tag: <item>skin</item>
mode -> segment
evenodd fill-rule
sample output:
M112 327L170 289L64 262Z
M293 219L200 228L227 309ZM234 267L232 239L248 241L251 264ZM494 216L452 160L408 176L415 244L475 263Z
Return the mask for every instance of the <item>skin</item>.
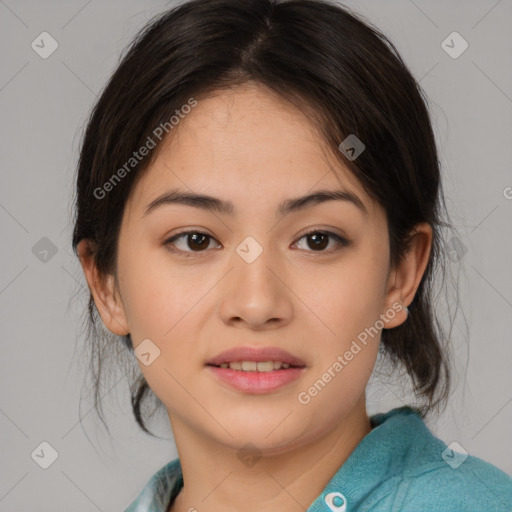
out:
M131 334L135 347L148 337L160 350L160 355L148 366L138 363L151 388L167 408L186 483L170 511L184 512L193 507L202 511L303 511L312 503L371 427L365 405L365 389L377 356L380 332L305 406L296 399L299 393L307 390L349 348L358 335L384 315L386 328L394 328L406 320L405 308L389 318L394 303L404 307L412 302L428 261L433 234L429 224L418 224L410 249L397 269L390 269L386 213L380 205L372 201L357 180L328 149L306 115L264 87L252 84L221 92L201 100L170 135L145 174L132 191L125 208L120 234L117 266L119 289L112 275L100 276L83 240L78 249L84 272L105 327L117 335ZM260 395L239 392L216 380L205 366L206 360L227 349L240 345L280 347L301 358L308 366L299 379L271 393ZM175 187L232 201L237 213L233 216L178 204L166 205L143 217L145 207L161 193ZM358 195L367 209L367 215L346 201L328 201L282 217L275 215L278 203L322 188L337 189L341 187ZM340 246L335 238L328 238L320 250L303 234L311 228L331 231L352 241L348 247ZM236 253L236 247L249 235L261 245L263 253L250 265ZM175 241L174 252L164 242L185 229L195 229L210 235L202 249L187 236ZM251 467L244 465L236 455L249 441L257 447L261 458Z

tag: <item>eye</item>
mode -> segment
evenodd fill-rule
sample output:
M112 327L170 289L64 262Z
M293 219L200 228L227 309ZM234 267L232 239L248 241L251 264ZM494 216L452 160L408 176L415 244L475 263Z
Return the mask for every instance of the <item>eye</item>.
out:
M207 234L199 231L185 231L175 235L166 241L164 245L169 247L169 250L189 258L190 253L205 252L209 247L211 241L216 239ZM350 241L336 234L329 231L311 230L302 236L299 240L306 239L310 248L314 249L307 252L331 252L331 250L326 251L324 250L329 243L329 239L334 239L339 245L333 249L338 250L342 247L350 246ZM170 247L175 246L177 250Z
M167 240L164 244L165 246L173 245L178 247L177 251L171 248L168 249L174 252L182 252L186 253L195 252L204 252L208 247L211 240L214 240L214 238L205 233L197 231L184 231ZM181 239L186 239L185 243L181 243L181 247L175 242Z
M302 236L299 240L306 239L309 247L313 247L313 250L308 252L331 252L330 250L324 251L329 242L329 238L336 240L338 243L338 247L335 247L334 250L350 245L350 242L346 239L334 233L327 231L316 230L312 230Z

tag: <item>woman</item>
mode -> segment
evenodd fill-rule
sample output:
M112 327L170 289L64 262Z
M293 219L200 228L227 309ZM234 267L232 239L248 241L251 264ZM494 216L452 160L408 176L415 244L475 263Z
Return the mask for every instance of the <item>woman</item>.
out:
M497 468L434 437L422 420L449 396L449 370L444 333L437 327L431 284L444 257L441 233L443 197L435 138L421 90L391 44L381 33L338 4L308 0L191 0L157 17L134 41L95 106L82 143L77 180L76 220L73 241L89 286L91 323L97 311L114 339L92 338L97 347L121 342L136 358L142 374L134 384L132 402L137 423L146 430L141 405L153 393L167 410L179 456L156 473L126 511L309 510L508 511L512 510L512 478ZM407 370L420 403L368 417L364 392L380 350Z

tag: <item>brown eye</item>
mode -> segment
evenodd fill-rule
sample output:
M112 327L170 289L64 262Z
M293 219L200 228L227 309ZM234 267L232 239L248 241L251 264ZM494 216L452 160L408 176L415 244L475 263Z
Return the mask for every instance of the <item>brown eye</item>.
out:
M304 235L298 240L306 239L308 248L313 249L308 252L331 252L323 250L329 245L329 239L335 239L338 243L338 248L347 246L351 243L348 240L334 233L327 231L321 231L318 230L309 232ZM336 250L336 247L333 249Z
M323 233L315 233L307 236L307 238L309 247L313 248L315 250L323 250L328 244L329 240L329 236Z
M175 235L164 243L165 246L171 245L177 247L177 250L171 249L175 252L204 252L209 247L210 241L215 239L207 234L196 231L187 231ZM181 241L178 244L177 241Z
M209 244L210 236L200 233L193 233L186 236L189 236L188 241L188 246L192 249L197 249L201 250L207 248Z

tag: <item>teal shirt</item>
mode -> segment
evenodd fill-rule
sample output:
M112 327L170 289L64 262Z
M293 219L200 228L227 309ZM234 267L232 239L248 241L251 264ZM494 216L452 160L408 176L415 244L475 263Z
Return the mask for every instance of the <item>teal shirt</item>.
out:
M372 431L365 436L332 478L321 493L308 508L306 512L392 512L512 512L512 477L494 466L474 456L452 450L441 440L433 435L417 412L409 407L400 407L385 413L380 413L370 417ZM179 459L175 459L160 469L149 481L135 500L124 512L165 512L184 485Z

